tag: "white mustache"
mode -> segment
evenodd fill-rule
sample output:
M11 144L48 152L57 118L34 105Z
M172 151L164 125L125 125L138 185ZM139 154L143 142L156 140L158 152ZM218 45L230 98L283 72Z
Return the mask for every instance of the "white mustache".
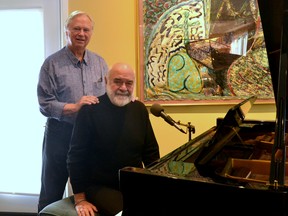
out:
M129 97L130 95L130 93L128 92L121 92L117 91L115 94L115 96L125 96Z

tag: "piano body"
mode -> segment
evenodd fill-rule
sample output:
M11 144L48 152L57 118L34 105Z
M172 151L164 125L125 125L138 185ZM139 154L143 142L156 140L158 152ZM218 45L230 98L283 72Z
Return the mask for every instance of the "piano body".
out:
M245 116L257 98L252 96L231 108L223 118L218 118L216 125L168 154L146 168L125 167L119 171L120 187L123 194L124 203L123 216L148 216L205 215L215 214L222 215L262 215L281 216L288 215L288 181L284 179L288 174L286 167L286 118L287 46L286 42L288 27L286 15L287 6L284 0L258 0L259 7L263 28L276 101L277 110L276 121L264 121L246 120Z

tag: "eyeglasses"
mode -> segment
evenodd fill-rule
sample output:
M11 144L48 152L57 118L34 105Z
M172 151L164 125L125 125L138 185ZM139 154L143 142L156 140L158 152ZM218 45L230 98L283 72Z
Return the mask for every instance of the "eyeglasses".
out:
M116 86L120 87L124 86L122 85L125 84L126 88L130 88L133 87L134 82L130 80L126 80L118 79L117 78L113 80L113 82Z

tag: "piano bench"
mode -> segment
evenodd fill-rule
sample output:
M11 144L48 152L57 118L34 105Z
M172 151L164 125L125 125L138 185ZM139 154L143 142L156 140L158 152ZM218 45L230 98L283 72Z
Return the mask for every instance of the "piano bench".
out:
M74 207L74 200L73 196L70 196L63 199L50 204L43 209L39 212L38 216L78 216L76 211ZM95 212L95 216L101 216L100 214L96 213Z

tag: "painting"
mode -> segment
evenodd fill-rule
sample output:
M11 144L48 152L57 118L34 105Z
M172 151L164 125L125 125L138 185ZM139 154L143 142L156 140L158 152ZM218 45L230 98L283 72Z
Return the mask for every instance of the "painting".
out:
M261 21L256 0L139 0L138 4L139 14L139 41L140 93L141 100L148 105L157 102L167 104L203 104L236 103L252 95L256 95L259 103L274 103L274 96L272 80L270 73Z

